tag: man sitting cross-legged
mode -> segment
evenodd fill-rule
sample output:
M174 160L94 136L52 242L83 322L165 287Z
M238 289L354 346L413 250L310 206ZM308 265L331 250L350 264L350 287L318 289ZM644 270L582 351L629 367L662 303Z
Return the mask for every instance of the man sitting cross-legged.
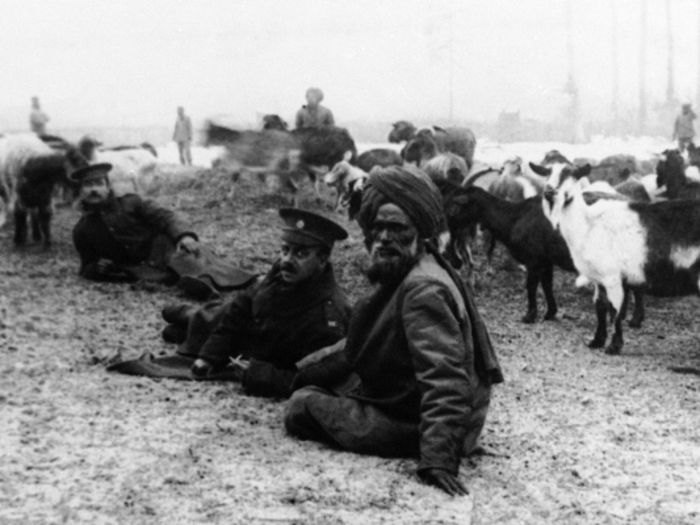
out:
M358 218L370 256L368 279L377 286L373 293L355 305L344 349L344 359L359 380L353 387L333 390L326 387L308 386L295 391L288 402L285 415L285 425L289 433L302 439L323 441L343 450L383 456L415 456L419 458L418 476L452 495L467 494L467 489L458 476L461 456L474 450L488 411L492 384L502 382L502 375L487 332L469 292L457 275L438 253L434 244L443 220L441 198L437 188L423 172L398 166L374 170L363 191L362 204Z

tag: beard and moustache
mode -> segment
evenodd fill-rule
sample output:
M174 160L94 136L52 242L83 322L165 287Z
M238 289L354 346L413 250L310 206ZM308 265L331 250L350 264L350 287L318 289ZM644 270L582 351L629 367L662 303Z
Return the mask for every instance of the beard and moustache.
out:
M369 265L364 272L372 285L379 284L385 286L394 286L399 284L411 270L419 260L423 252L419 243L419 248L415 254L412 254L396 250L394 256L389 259L371 260Z

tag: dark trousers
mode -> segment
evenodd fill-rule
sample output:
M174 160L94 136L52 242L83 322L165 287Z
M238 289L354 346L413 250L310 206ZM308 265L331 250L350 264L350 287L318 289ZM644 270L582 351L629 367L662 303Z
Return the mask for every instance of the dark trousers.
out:
M308 386L293 393L285 408L284 421L287 432L301 439L324 442L341 449L356 453L386 457L415 457L419 455L419 444L420 436L418 423L403 421L390 416L378 408L364 401L338 395L334 392L315 386ZM478 386L473 408L467 423L468 431L463 444L463 455L467 455L476 447L478 438L484 426L490 401L490 387Z

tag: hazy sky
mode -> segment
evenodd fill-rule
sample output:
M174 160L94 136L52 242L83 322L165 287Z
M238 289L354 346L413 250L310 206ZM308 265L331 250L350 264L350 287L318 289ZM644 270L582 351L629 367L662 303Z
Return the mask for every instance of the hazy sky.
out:
M448 118L451 84L455 119L495 119L501 110L520 110L525 117L552 117L567 103L563 90L568 74L566 17L567 0L465 0L443 1L411 0L100 0L3 0L0 28L0 129L26 127L30 96L38 94L54 128L82 125L170 125L181 103L196 120L221 114L240 122L255 122L259 114L278 113L290 121L309 86L320 86L337 121ZM590 0L573 2L575 64L581 87L584 112L593 115L610 110L612 89L612 4L617 12L621 92L624 105L636 108L639 90L640 0ZM671 0L677 96L695 100L698 85L700 8L698 0ZM663 98L667 85L665 0L647 0L649 40L647 82L650 98ZM453 53L451 74L449 52L451 41Z

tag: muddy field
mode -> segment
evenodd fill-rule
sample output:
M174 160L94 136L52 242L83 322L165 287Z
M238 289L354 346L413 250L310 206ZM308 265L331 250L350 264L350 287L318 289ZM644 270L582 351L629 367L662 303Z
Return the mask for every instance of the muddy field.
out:
M640 330L627 330L623 355L611 357L585 347L595 328L590 290L575 290L572 275L556 274L559 321L524 325L518 321L524 312L524 275L500 254L494 278L479 275L477 301L490 329L507 379L496 389L482 442L493 454L463 461L460 477L471 491L470 497L454 499L420 483L414 474L415 460L389 460L337 452L317 443L301 442L286 436L281 420L283 402L243 396L238 384L181 382L107 374L104 363L116 356L135 357L143 352L168 353L175 349L162 341L160 310L167 304L186 300L174 289L91 283L77 278L78 259L69 239L78 212L62 207L54 223L56 246L48 253L35 246L15 251L8 226L0 231L0 524L162 524L225 523L354 524L358 523L533 524L700 524L700 377L669 371L669 366L700 366L697 299L648 299L647 319ZM208 184L196 184L171 167L169 184L159 185L155 198L163 205L175 207L211 245L243 267L264 272L276 256L279 198L246 181L239 186L232 204L221 201L219 178L202 175ZM360 272L364 257L358 228L341 217L352 238L334 252L339 281L354 300L368 290ZM318 205L306 190L301 206L333 216L327 205Z

